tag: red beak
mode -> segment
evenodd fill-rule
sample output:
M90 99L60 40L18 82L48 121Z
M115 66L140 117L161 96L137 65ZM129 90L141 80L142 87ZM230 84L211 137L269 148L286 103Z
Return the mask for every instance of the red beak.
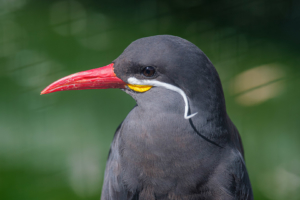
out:
M74 90L97 89L120 88L125 88L126 83L120 79L115 75L113 66L114 64L113 63L106 66L77 73L62 78L51 84L42 91L41 94L45 94L55 92L69 90Z

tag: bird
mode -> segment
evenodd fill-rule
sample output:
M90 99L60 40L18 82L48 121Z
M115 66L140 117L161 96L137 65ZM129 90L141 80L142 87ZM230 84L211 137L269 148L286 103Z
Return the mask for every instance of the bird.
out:
M43 90L40 94L71 90L119 88L131 96L137 103L116 130L108 155L101 197L102 200L253 200L253 194L244 158L244 150L239 132L227 114L224 95L219 75L209 58L196 45L181 37L169 35L155 35L134 40L110 65L76 73L65 77L51 84Z

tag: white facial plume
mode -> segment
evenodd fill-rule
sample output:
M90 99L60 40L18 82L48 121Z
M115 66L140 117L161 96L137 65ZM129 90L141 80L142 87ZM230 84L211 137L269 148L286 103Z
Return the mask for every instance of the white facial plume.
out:
M187 119L191 118L197 114L197 112L193 114L189 115L188 114L189 106L187 97L183 90L182 90L179 88L170 84L162 82L155 80L139 80L133 77L129 77L131 78L128 78L128 83L134 85L149 85L158 87L162 87L176 92L180 94L183 98L185 105L185 107L184 118Z

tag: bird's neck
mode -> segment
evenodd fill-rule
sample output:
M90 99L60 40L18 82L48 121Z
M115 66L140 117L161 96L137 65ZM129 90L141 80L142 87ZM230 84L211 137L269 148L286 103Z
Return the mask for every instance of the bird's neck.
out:
M174 127L181 128L192 133L196 133L213 142L222 144L228 140L227 121L227 117L224 100L216 101L217 96L209 96L204 94L190 97L188 97L190 114L197 112L197 115L189 119L184 119L184 108L185 104L181 95L173 91L158 88L154 88L152 91L134 98L136 99L138 105L135 109L140 119L146 122L153 123L153 127L161 123L166 125L163 129L170 129ZM169 123L176 126L171 127L167 126ZM174 130L170 130L170 134L174 132Z
M190 107L190 113L198 112L198 114L192 118L191 118L190 122L192 126L205 137L220 144L220 145L228 142L229 137L227 123L227 116L224 96L222 91L218 93L207 93L200 91L196 95L189 97Z

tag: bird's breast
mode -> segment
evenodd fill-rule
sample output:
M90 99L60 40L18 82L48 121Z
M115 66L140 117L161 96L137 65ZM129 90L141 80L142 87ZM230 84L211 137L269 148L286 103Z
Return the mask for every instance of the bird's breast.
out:
M128 116L121 127L119 140L120 164L124 172L123 179L138 187L142 184L151 185L158 191L164 192L177 187L188 187L189 183L193 183L201 176L205 178L209 173L205 170L203 170L203 166L210 165L207 156L215 153L202 145L202 140L198 135L194 133L187 120L183 120L183 123L178 123L177 118L171 114L168 116L158 116L154 118L141 120L142 116L137 114ZM140 120L135 120L138 116Z

